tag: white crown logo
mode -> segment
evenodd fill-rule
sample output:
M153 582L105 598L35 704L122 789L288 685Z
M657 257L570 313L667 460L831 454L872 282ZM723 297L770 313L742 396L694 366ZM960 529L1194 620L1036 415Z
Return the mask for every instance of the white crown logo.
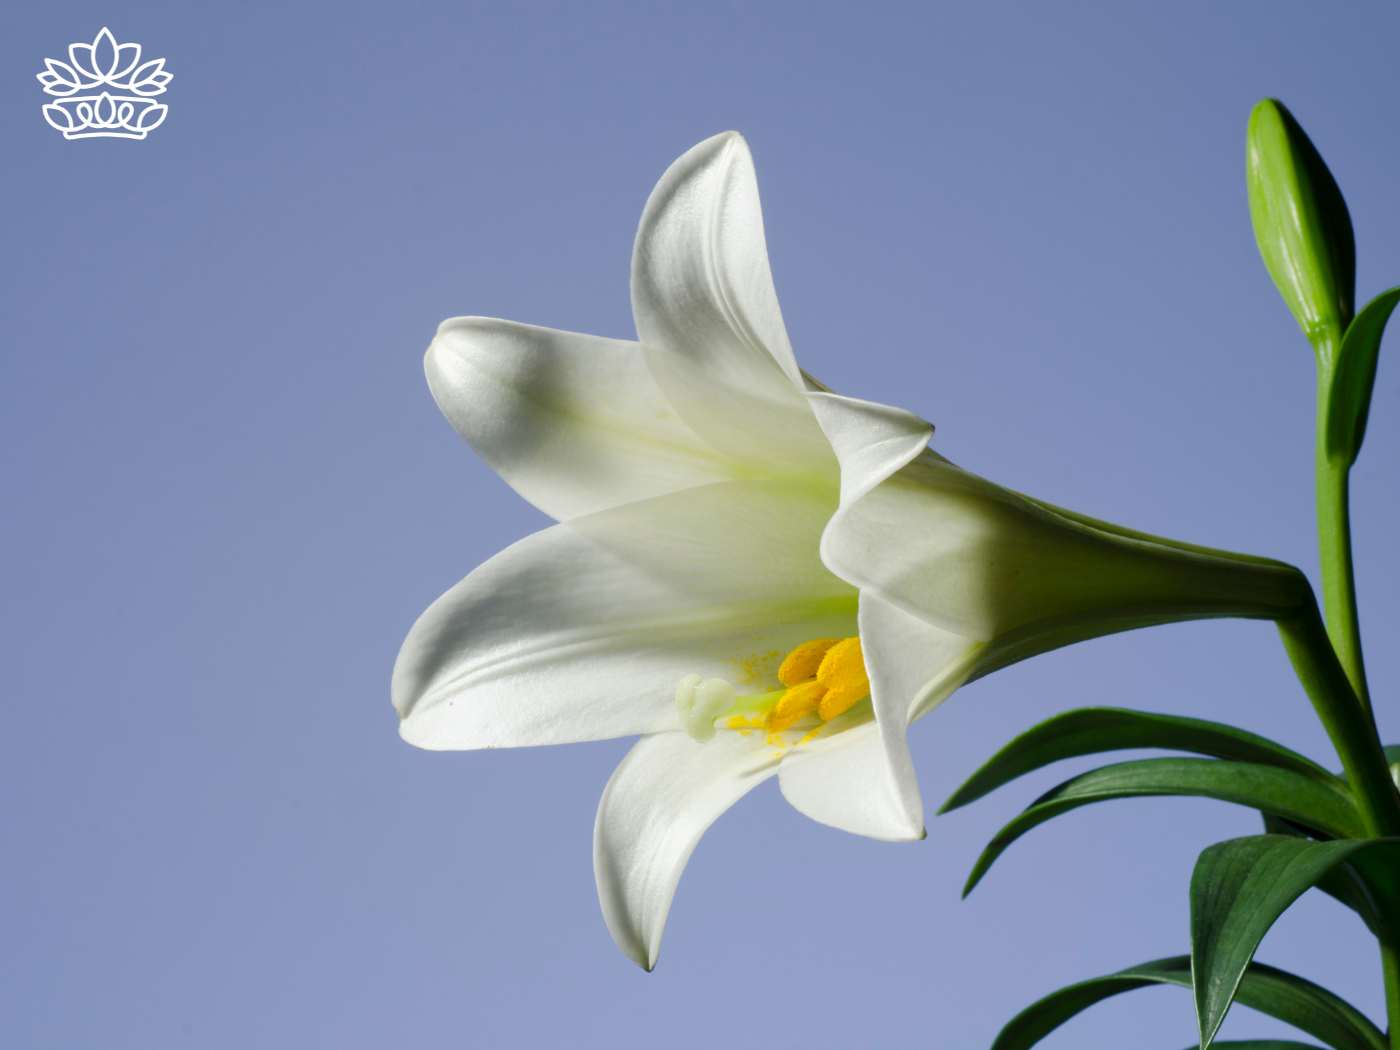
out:
M165 58L141 62L142 45L135 43L118 43L109 29L104 26L90 43L72 43L68 49L69 62L45 58L46 70L36 75L46 94L59 98L41 107L45 120L68 139L108 137L142 140L165 120L169 108L151 97L164 93L173 75L164 69Z

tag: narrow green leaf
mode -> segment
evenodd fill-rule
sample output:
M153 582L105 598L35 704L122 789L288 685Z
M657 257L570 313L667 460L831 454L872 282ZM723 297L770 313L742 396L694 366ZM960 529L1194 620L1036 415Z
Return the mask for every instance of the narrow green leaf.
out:
M1216 1050L1323 1050L1314 1044L1308 1044L1287 1040L1246 1040L1242 1041L1218 1041L1213 1044ZM1194 1044L1184 1050L1199 1050Z
M1374 933L1381 934L1382 928L1377 904L1368 885L1350 864L1342 864L1317 882L1317 888L1335 899L1356 913ZM1279 818L1262 814L1265 833L1306 839L1311 837L1305 829Z
M1363 852L1336 867L1317 883L1317 887L1357 913L1371 930L1379 937L1393 937L1400 933L1400 869L1387 863L1385 855ZM1317 839L1318 834L1283 819L1262 814L1265 833ZM1383 751L1391 767L1392 775L1400 788L1400 746L1391 745L1384 747Z
M1202 1049L1208 1047L1224 1018L1259 942L1278 917L1302 894L1343 863L1368 853L1384 855L1391 866L1400 861L1400 839L1365 839L1319 842L1286 836L1264 835L1229 840L1207 848L1198 859L1191 881L1192 968Z
M1109 751L1142 748L1186 751L1218 758L1274 765L1330 781L1337 780L1329 771L1309 759L1271 740L1234 727L1204 720L1124 709L1103 707L1077 709L1054 716L1013 739L982 766L947 800L940 812L947 812L976 800L1016 778L1060 760Z
M1334 1050L1387 1050L1386 1038L1374 1024L1351 1005L1325 989L1290 973L1257 963L1250 966L1238 988L1238 1002L1298 1028ZM1027 1050L1073 1017L1101 1001L1121 993L1153 985L1172 985L1189 989L1192 985L1189 957L1179 956L1146 963L1062 988L1023 1010L1001 1030L991 1050Z
M1087 804L1114 799L1150 796L1186 796L1216 798L1269 813L1332 837L1351 838L1364 834L1357 810L1345 788L1287 769L1255 763L1193 758L1162 758L1131 761L1104 767L1072 778L1043 795L999 831L978 859L963 890L967 896L1002 852L1023 834L1054 817Z
M1320 351L1339 337L1351 321L1354 305L1355 265L1354 236L1346 204L1333 176L1304 130L1280 102L1268 98L1254 106L1247 128L1246 179L1252 221L1259 252L1278 290L1305 333Z
M1326 451L1329 456L1343 461L1349 465L1355 462L1363 442L1377 368L1379 350L1386 325L1400 298L1400 286L1380 294L1362 309L1347 328L1338 353L1327 395Z

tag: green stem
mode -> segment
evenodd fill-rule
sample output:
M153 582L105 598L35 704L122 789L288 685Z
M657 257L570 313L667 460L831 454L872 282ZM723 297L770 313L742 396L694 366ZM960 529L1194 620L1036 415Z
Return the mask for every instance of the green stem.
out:
M1361 653L1361 623L1357 614L1357 582L1351 566L1351 523L1350 464L1327 454L1327 393L1331 385L1331 354L1320 353L1317 368L1317 545L1322 566L1322 602L1327 614L1327 632L1362 707L1371 710L1371 694L1366 687L1366 669Z
M1400 799L1379 741L1366 679L1356 599L1349 510L1349 462L1328 453L1329 406L1339 337L1315 345L1318 352L1318 401L1315 462L1317 527L1326 625L1320 638L1316 607L1296 625L1280 626L1294 663L1338 751L1371 835L1394 835L1400 827ZM1390 1050L1400 1050L1400 952L1391 929L1379 937ZM1351 714L1338 677L1339 671L1349 685ZM1331 661L1323 648L1331 649Z
M1400 953L1394 945L1383 940L1381 944L1381 953L1387 1015L1389 1028L1388 1034L1391 1050L1400 1050Z
M1364 667L1354 581L1349 514L1349 465L1327 456L1323 432L1324 423L1320 420L1316 468L1316 506L1324 605L1328 633L1353 689L1363 706L1370 711L1370 702Z
M1359 704L1313 600L1297 613L1277 623L1292 662L1340 758L1368 834L1373 837L1400 835L1400 791L1396 788L1371 714ZM1391 1050L1400 1050L1400 952L1388 933L1380 938L1381 956Z
M1278 626L1294 668L1337 752L1359 808L1367 834L1376 837L1400 835L1400 793L1393 782L1373 719L1360 704L1323 624L1315 599L1296 613L1278 621Z

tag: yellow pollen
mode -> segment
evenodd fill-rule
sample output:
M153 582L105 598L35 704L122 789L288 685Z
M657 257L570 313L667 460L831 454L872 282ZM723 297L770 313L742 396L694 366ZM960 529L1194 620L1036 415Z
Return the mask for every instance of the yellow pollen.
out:
M768 728L772 731L784 731L804 717L816 714L825 690L823 686L813 679L793 686L787 690L777 703L768 720Z
M795 686L815 676L824 657L841 640L833 638L819 638L804 642L790 651L783 660L778 671L778 679L784 686Z
M818 714L824 722L839 716L870 695L870 686L863 659L859 637L850 637L839 641L827 650L816 672L816 680L825 690L818 707Z
M764 720L760 718L751 718L740 715L733 715L726 719L725 724L728 729L738 732L742 736L748 736L753 730L761 730L766 728Z

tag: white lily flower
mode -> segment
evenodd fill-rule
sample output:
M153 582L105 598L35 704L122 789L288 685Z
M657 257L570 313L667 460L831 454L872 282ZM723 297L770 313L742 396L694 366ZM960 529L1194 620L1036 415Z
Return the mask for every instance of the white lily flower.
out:
M631 290L639 342L616 341L478 317L444 322L426 355L432 395L453 425L518 493L561 523L521 540L477 569L433 604L414 625L395 663L392 692L405 741L430 749L509 747L642 735L604 789L595 830L595 870L603 913L615 941L637 963L652 968L680 872L707 826L750 789L773 775L793 807L824 824L880 839L910 840L924 835L923 806L906 739L907 727L971 678L1049 648L1131 627L1204 616L1271 616L1298 603L1297 573L1284 565L1167 543L1059 511L970 475L927 449L933 427L906 411L830 393L798 369L770 275L754 169L744 139L728 132L695 146L668 169L646 204L633 254Z

